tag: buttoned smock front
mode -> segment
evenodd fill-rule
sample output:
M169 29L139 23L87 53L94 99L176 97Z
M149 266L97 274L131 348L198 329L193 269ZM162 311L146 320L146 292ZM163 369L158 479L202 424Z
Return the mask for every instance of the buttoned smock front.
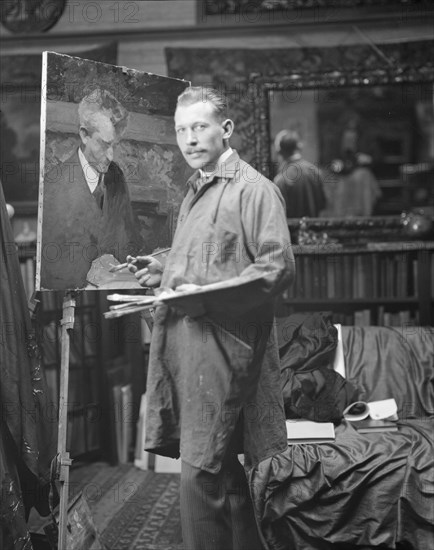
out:
M181 206L172 248L165 265L161 286L173 289L184 283L203 285L223 281L238 283L253 280L258 281L255 292L247 294L240 291L239 299L223 300L225 294L218 294L203 316L190 318L177 309L163 304L156 309L151 345L147 384L146 444L145 449L165 456L178 457L195 467L214 473L218 472L234 430L239 430L238 451L244 453L244 464L247 469L287 447L284 412L280 384L280 369L274 329L274 297L289 285L294 275L294 261L282 197L276 186L239 158L235 150L212 176L198 187L199 171L189 179L187 193Z

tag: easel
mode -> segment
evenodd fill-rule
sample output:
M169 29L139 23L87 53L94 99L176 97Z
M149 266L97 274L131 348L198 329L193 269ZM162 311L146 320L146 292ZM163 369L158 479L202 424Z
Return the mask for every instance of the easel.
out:
M69 480L69 468L72 462L66 447L67 425L69 373L70 335L69 331L73 329L75 317L76 296L75 292L67 291L64 296L63 301L63 316L61 320L61 365L59 395L58 439L57 445L56 468L56 475L60 482L59 523L58 550L66 550L67 523Z
M61 320L61 367L60 376L59 399L57 454L52 463L52 471L60 483L59 498L58 545L56 550L67 550L67 525L68 503L69 479L69 468L72 462L66 449L68 400L69 376L70 331L74 326L75 316L76 296L77 292L73 291L67 291L63 299L63 316ZM39 302L36 298L36 294L34 291L32 296L28 303L30 314L32 321L35 319L37 306Z

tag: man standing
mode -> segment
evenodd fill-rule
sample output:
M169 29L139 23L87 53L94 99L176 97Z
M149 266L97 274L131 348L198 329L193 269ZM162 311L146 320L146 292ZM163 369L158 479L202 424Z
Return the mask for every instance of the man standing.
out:
M128 189L122 170L113 160L114 148L126 129L128 121L128 112L109 91L97 88L82 99L78 107L80 146L66 161L53 168L44 178L41 273L41 287L48 289L67 289L82 288L86 286L86 277L93 260L104 254L112 254L121 262L125 261L127 254L136 254L142 245L137 222L133 213Z
M180 290L199 290L204 285L225 281L233 288L212 294L201 302L197 294L188 306L175 308L162 304L155 311L147 384L148 404L146 426L146 450L162 455L181 458L181 517L184 546L189 550L251 550L262 548L245 475L252 467L287 448L285 421L280 384L280 368L274 329L274 297L289 285L294 275L294 263L282 197L274 185L241 159L228 143L233 131L233 122L227 117L227 101L218 91L191 86L179 96L175 116L177 142L188 164L196 170L188 183L188 191L181 206L174 241L164 267L153 257L139 257L139 264L129 264L141 284ZM238 459L239 453L244 453L244 470ZM249 292L249 282L255 282L255 292Z
M320 170L313 164L302 158L301 152L302 146L300 138L297 132L283 129L275 138L275 148L281 161L279 172L274 179L284 198L286 205L287 218L296 218L305 216L312 217L318 217L326 205L323 180Z

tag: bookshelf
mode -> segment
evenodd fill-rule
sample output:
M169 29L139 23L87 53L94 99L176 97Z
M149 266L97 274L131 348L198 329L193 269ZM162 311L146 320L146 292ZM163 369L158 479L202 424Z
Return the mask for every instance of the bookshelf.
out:
M96 293L80 293L77 297L74 327L71 332L70 343L68 409L67 446L72 458L99 456L104 446L102 427L105 419L101 378L99 315L100 310ZM39 338L45 374L53 403L53 417L57 418L57 404L59 400L59 391L61 356L61 320L63 312L63 292L39 292L40 305L37 312L37 319L39 330Z
M408 241L406 242L374 242L352 247L332 244L322 245L297 245L293 247L296 264L296 280L292 287L286 291L279 307L278 315L282 316L298 311L308 311L323 310L332 311L335 322L357 326L372 325L389 326L420 325L431 326L434 321L433 305L434 301L434 241Z
M74 325L70 339L67 447L72 459L93 460L103 456L112 463L126 462L133 457L134 445L132 433L138 414L141 393L145 390L145 361L142 343L140 319L105 320L102 313L108 310L107 292L77 292ZM57 422L61 357L61 324L64 293L60 291L46 291L37 293L39 303L36 313L38 336L45 374L53 407L47 413L53 422ZM26 295L29 299L34 291L36 247L34 243L16 243ZM117 402L114 398L117 390L130 392ZM118 434L121 428L124 443L121 450Z
M307 245L293 245L297 271L295 284L286 291L278 309L278 315L283 316L302 311L332 311L334 322L349 325L417 325L434 326L434 241L383 242L373 241L359 246L347 246L339 244ZM70 374L67 447L73 459L107 457L112 463L129 460L134 442L130 431L138 419L140 398L145 389L146 367L149 344L145 345L139 317L130 316L116 320L105 320L102 313L108 310L107 292L87 292L78 293L74 328L71 335ZM53 421L57 421L55 406L58 402L61 345L60 330L63 296L63 292L41 292L38 297L41 301L37 316L43 363L53 402ZM35 248L28 244L19 244L18 249L23 278L29 298L33 290ZM116 407L116 387L125 388L130 384L133 389L125 404L118 396ZM118 422L126 411L128 418L122 436ZM130 449L120 451L119 439L129 439Z

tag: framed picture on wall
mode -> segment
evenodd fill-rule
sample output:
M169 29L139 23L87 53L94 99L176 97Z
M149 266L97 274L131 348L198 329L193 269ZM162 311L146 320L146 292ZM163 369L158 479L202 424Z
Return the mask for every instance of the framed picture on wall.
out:
M395 7L400 4L407 9L411 6L417 6L419 0L366 0L362 2L358 0L199 0L198 5L198 16L199 22L211 21L215 17L220 18L222 22L239 22L243 20L248 23L261 23L296 22L305 15L317 18L333 18L337 11L346 10L353 12L357 8L377 10L382 8L388 10L387 6Z
M0 102L0 178L4 191L6 201L14 206L16 217L36 217L37 211L39 176L41 93L42 54L4 55L0 56L2 79ZM81 55L87 58L107 63L117 63L117 43L108 43L89 50L78 51L76 55Z

